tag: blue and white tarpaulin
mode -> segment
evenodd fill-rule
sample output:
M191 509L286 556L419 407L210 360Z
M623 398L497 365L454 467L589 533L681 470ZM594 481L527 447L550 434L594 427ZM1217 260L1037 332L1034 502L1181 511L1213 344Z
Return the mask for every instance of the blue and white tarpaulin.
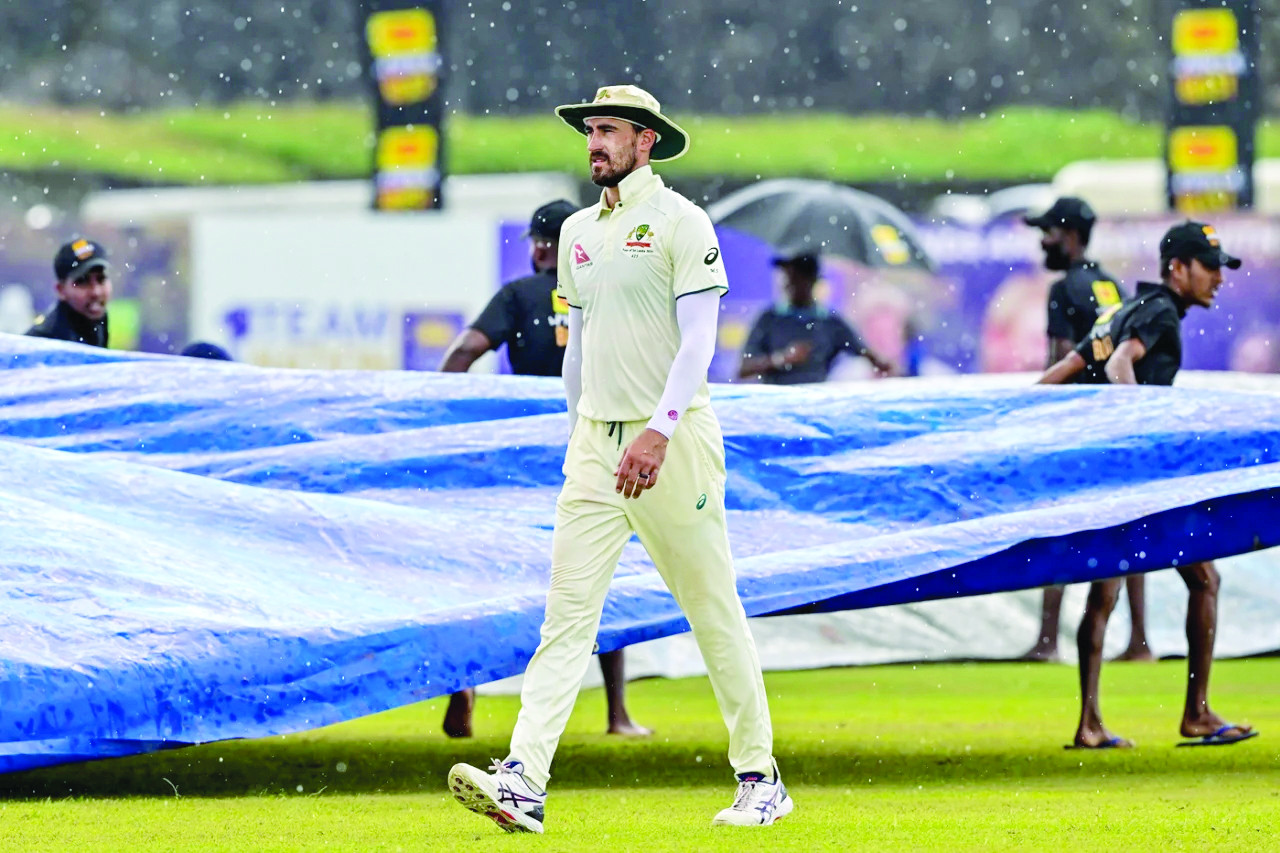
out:
M100 351L0 335L0 772L212 740L286 733L342 720L520 673L537 644L567 422L559 380L512 377L262 369L226 363ZM986 389L957 380L944 385L908 381L787 389L735 386L714 389L728 454L730 530L744 603L750 614L858 608L1107 577L1280 545L1280 398L1269 394L1188 389L1087 387ZM625 550L599 629L603 651L688 629L638 543Z

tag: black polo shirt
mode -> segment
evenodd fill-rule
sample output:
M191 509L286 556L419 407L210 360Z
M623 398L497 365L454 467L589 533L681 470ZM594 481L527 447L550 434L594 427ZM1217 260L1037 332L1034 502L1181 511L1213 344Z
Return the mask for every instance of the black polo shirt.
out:
M514 373L524 375L561 376L563 358L568 339L568 304L556 296L557 283L555 270L548 270L510 282L501 288L470 327L489 337L495 348L504 343L508 345L508 357Z
M1100 371L1117 347L1126 340L1137 338L1144 346L1147 354L1133 365L1137 382L1143 385L1172 385L1181 363L1181 321L1187 307L1175 293L1163 284L1139 283L1137 296L1111 312L1104 312L1087 337L1075 348L1090 368Z
M818 306L799 308L788 306L778 306L763 313L752 328L742 354L743 358L772 354L800 341L807 341L812 348L807 360L782 371L772 371L762 374L762 381L772 384L794 384L823 382L827 378L832 362L842 353L857 356L865 353L866 347L859 335L836 313Z
M1126 295L1115 279L1093 262L1083 261L1074 264L1067 270L1062 278L1052 284L1049 291L1047 332L1049 337L1065 339L1077 344L1089 335L1097 318L1109 308L1122 303Z

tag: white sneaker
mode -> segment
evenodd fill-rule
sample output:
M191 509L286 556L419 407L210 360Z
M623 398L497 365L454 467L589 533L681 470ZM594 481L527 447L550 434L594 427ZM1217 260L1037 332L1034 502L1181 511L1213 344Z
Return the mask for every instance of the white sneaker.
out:
M782 782L775 762L773 768L773 780L766 779L763 774L755 773L738 775L739 785L733 804L716 815L712 822L712 826L770 826L792 812L794 804Z
M454 797L467 809L491 819L507 832L522 832L543 833L544 808L547 792L539 792L524 776L522 763L512 759L504 763L494 759L490 774L468 764L455 764L449 774L449 787Z

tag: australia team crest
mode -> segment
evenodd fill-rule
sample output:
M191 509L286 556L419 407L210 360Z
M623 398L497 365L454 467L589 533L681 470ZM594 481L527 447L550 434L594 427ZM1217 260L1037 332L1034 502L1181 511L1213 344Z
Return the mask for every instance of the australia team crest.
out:
M624 240L623 253L629 255L636 255L653 254L654 239L657 235L648 224L641 224L630 230Z

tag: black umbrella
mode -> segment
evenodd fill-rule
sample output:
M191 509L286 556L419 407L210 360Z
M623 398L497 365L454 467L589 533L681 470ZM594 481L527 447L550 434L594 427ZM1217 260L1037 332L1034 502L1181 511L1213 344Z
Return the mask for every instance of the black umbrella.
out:
M933 263L921 245L908 218L894 206L873 195L831 182L797 179L764 181L735 192L708 206L707 211L714 222L757 236L777 248L792 250L807 247L877 267L933 269Z

